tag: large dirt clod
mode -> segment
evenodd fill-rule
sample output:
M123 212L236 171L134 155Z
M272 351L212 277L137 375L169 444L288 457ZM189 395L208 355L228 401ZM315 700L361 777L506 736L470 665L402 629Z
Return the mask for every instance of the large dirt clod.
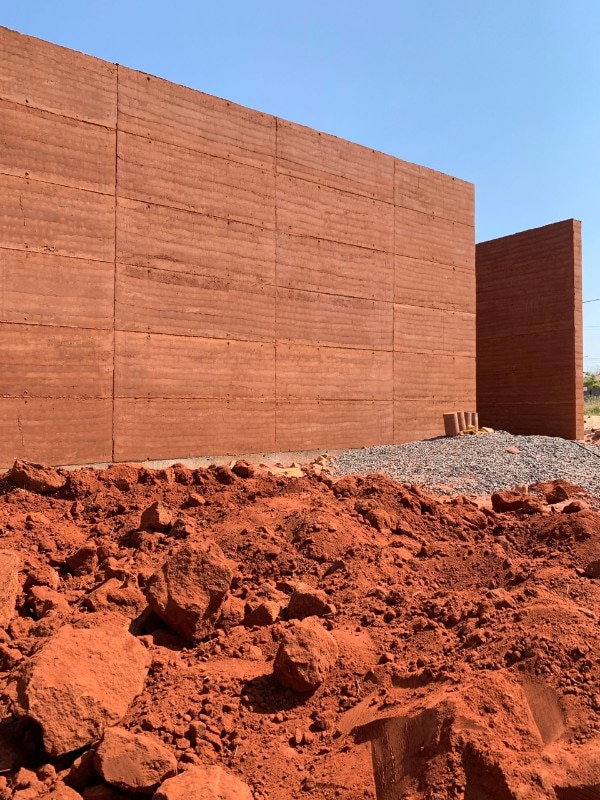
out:
M106 730L94 756L94 763L98 771L106 782L125 790L150 794L165 779L177 773L177 762L172 752L155 737L147 734L136 734L122 728L114 727Z
M48 494L63 488L66 484L67 478L55 469L23 460L16 460L8 473L8 477L12 483L16 486L38 494Z
M506 491L496 492L491 495L491 500L493 511L500 513L517 511L522 509L525 499L521 492L514 490L504 490Z
M310 616L316 616L321 617L333 612L334 608L331 604L327 595L324 591L316 589L303 583L299 583L295 587L287 605L287 614L289 619L303 619Z
M0 626L6 626L14 616L17 597L20 589L20 583L19 572L21 565L21 559L19 555L12 551L2 550L0 553Z
M209 544L190 543L183 546L163 564L161 568L147 581L146 593L149 604L162 620L189 641L197 641L209 634L218 620L223 602L230 587L233 575L230 562L228 562L219 546L213 543Z
M280 683L296 692L308 692L316 690L323 682L338 658L338 646L333 636L327 632L316 618L309 617L301 621L294 621L289 629L285 631L273 664L273 674Z
M173 523L174 519L172 512L163 504L157 501L153 503L143 511L140 521L140 529L166 533L170 529Z
M202 800L253 800L253 795L248 785L231 773L219 766L195 766L188 769L175 777L167 779L159 788L153 796L153 800L191 800L191 798L202 798Z
M22 714L36 721L41 727L44 746L49 755L58 756L85 746L99 738L107 726L116 724L122 719L133 699L142 691L148 670L150 658L145 648L129 633L115 622L110 621L93 628L77 629L69 625L63 626L23 667L17 683L18 706Z

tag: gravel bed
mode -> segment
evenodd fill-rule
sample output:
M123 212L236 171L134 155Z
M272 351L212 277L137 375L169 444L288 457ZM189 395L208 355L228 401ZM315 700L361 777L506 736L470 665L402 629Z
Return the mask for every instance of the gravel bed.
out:
M486 494L511 487L562 478L587 490L590 494L600 497L600 447L548 436L516 436L500 430L492 434L473 436L444 437L401 444L340 451L332 461L336 474L363 474L371 472L383 473L402 483L415 483L439 494ZM509 447L519 449L518 453L506 452Z

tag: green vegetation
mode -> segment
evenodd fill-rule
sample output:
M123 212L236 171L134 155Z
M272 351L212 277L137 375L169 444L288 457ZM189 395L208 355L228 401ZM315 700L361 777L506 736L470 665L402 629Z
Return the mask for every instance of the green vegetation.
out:
M600 374L591 372L584 372L584 387L589 390L600 390Z
M589 398L584 401L584 412L585 416L592 415L600 416L600 398Z
M600 415L600 397L590 397L585 399L584 404L584 415ZM584 387L591 391L600 391L600 374L591 372L586 372L584 375Z

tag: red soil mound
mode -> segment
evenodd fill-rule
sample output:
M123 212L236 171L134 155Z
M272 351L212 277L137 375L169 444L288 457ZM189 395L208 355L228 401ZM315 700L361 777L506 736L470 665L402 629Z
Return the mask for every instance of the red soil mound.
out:
M381 476L285 478L247 467L190 470L180 465L161 471L125 466L66 473L22 464L0 484L0 798L101 798L201 796L227 798L399 798L500 800L600 798L600 569L600 516L574 495L573 487L546 485L507 512L495 512L490 501L435 498Z

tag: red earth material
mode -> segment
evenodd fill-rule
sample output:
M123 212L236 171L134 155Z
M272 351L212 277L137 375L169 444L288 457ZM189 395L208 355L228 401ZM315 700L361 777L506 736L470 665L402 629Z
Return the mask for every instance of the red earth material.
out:
M146 684L118 725L132 732L152 735L171 750L181 771L194 765L220 765L249 785L256 800L394 798L501 800L600 797L600 581L585 569L600 558L600 516L592 507L566 514L561 509L584 495L565 483L568 499L548 506L544 498L554 484L534 487L536 503L523 510L495 513L488 498L437 498L384 477L274 476L261 469L226 474L214 468L193 470L178 465L159 471L129 466L65 473L65 486L45 495L17 487L6 476L0 483L0 549L21 554L20 589L13 618L0 633L0 798L45 796L65 783L85 798L140 797L106 785L94 766L95 742L66 756L48 757L36 725L16 710L11 686L30 659L64 625L91 627L118 613L152 657ZM232 586L206 636L194 643L184 639L148 608L145 591L151 575L182 546L218 544L232 568ZM317 691L297 694L273 678L273 662L284 632L294 625L285 618L288 601L299 582L323 593L329 600L317 622L334 636L340 654ZM162 531L140 530L141 513L156 501L171 512L174 524Z

